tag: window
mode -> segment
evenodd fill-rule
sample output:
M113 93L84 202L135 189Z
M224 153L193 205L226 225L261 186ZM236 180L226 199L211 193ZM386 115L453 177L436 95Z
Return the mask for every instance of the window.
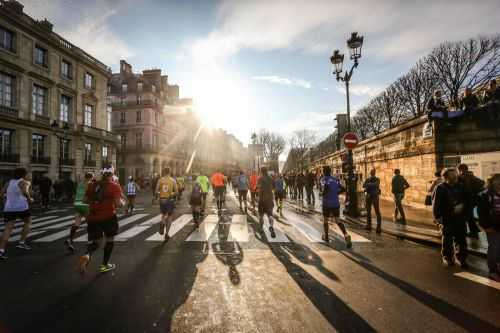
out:
M153 146L156 146L154 147L158 146L158 134L153 134Z
M71 79L72 77L72 65L70 62L63 60L61 62L61 76L67 79Z
M107 88L107 93L108 95L111 94L111 85L108 85Z
M107 105L106 108L106 130L109 132L111 132L112 128L112 107L109 105Z
M143 137L142 133L136 133L136 147L138 148L142 148L142 135Z
M122 94L126 95L127 94L128 86L127 84L123 83L122 86Z
M84 161L91 161L92 159L92 144L88 143L85 143L84 146Z
M103 146L102 149L102 160L104 161L108 161L108 156L109 150L108 146Z
M137 95L136 101L138 105L139 104L140 104L142 100L142 96L141 95Z
M153 83L152 88L152 92L155 93L156 93L156 87Z
M32 110L33 114L38 115L43 115L47 114L46 109L46 107L47 89L41 86L37 85L33 85L32 98Z
M35 48L34 60L35 64L36 64L47 67L48 65L48 51L44 48L40 46L36 45Z
M12 130L4 129L0 128L0 155L4 155L3 156L12 154L13 149L13 132Z
M141 111L137 111L136 114L136 122L141 122L142 120L142 113Z
M143 90L143 84L142 82L138 82L137 85L137 90L138 92L142 92Z
M93 114L93 106L88 104L85 104L84 109L84 125L90 127L92 126Z
M159 121L159 113L157 112L155 112L154 116L155 120L155 124L158 125Z
M120 114L120 123L122 123L122 124L126 122L126 113L122 111Z
M36 134L32 134L32 157L36 159L35 160L44 156L44 145L45 137L42 135Z
M0 47L9 51L14 52L15 52L15 36L14 32L11 31L2 27L0 27Z
M0 104L1 106L12 107L14 106L13 97L14 78L11 76L0 72Z
M70 120L71 103L72 99L71 97L65 95L61 95L60 100L60 114L59 118L61 122L66 122L67 124Z
M70 155L70 140L68 139L61 139L60 142L60 156L63 161L66 160L68 160Z
M127 144L127 138L126 134L122 134L120 140L121 138L121 145L122 149L125 149Z
M84 86L86 89L90 89L94 88L94 79L93 75L87 72L84 75Z

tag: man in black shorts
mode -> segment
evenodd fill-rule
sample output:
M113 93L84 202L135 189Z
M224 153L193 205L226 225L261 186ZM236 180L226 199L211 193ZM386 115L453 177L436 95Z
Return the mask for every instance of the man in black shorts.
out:
M267 215L270 224L269 231L272 238L276 238L275 232L273 226L273 210L274 206L273 185L273 180L268 174L267 167L262 167L261 170L262 176L258 179L257 186L259 197L258 207L259 215L260 228L263 228L264 219L264 215Z
M124 201L122 198L122 191L120 185L113 181L114 169L110 166L103 169L101 180L90 184L87 188L84 201L89 204L89 214L87 218L87 228L88 234L87 253L80 257L79 264L80 272L84 274L92 254L97 250L104 234L105 240L103 261L99 272L104 273L115 269L117 265L108 263L114 246L114 237L118 232L119 228L116 208L124 206Z

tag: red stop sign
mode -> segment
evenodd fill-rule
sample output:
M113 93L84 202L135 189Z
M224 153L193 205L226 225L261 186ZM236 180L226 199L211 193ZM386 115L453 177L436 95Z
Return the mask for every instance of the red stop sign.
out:
M354 149L357 145L359 141L359 140L356 134L352 132L347 132L343 137L343 141L346 148L350 150Z

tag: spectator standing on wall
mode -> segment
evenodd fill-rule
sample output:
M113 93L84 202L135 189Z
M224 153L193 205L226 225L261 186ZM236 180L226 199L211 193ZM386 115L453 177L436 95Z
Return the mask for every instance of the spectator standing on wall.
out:
M469 87L465 88L465 89L463 97L460 102L460 107L467 113L474 112L472 111L476 110L479 104L479 101L476 95L472 93L472 89Z
M455 261L455 256L459 260L460 266L464 269L468 267L466 260L467 254L466 227L464 215L465 201L465 192L463 186L458 180L457 170L449 168L443 173L444 181L436 187L433 199L433 214L436 220L442 227L442 259L444 264L448 266L453 266Z
M370 176L365 181L363 185L366 195L366 205L367 219L366 230L371 231L372 222L371 217L371 207L373 206L376 215L377 221L377 225L376 230L377 234L381 234L381 221L382 221L379 202L380 190L380 179L376 175L376 170L372 169L370 172Z
M478 238L478 234L480 230L477 225L474 218L474 209L477 205L478 197L480 193L484 188L484 181L475 176L468 170L468 166L465 164L461 164L458 166L459 174L459 181L463 187L465 192L464 203L464 217L467 224L469 228L469 232L468 236L472 238Z
M394 196L395 209L394 214L394 222L399 222L405 225L406 221L404 210L402 203L404 196L405 190L410 187L410 186L404 177L400 173L400 169L394 169L394 175L392 181L391 188L392 186L392 192ZM398 220L398 215L402 218Z

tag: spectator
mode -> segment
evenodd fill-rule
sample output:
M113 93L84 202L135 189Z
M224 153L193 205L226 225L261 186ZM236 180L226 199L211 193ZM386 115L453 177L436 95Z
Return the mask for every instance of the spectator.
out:
M310 171L307 172L306 181L306 189L307 201L308 205L315 205L315 201L314 188L316 182L316 178L315 174Z
M468 166L465 164L461 164L458 166L459 174L459 181L464 189L465 193L464 204L464 217L467 224L469 228L469 232L468 236L472 238L478 238L479 229L474 219L474 215L473 213L474 209L477 205L478 197L479 193L484 189L484 181L476 177L468 170Z
M394 196L395 207L394 216L394 222L399 222L405 225L406 221L404 210L402 203L404 196L405 190L410 187L410 186L404 177L400 173L400 169L394 169L394 175L392 179L392 192ZM400 220L398 220L398 215L402 216Z
M434 175L435 175L435 179L432 181L431 182L431 186L429 190L429 193L432 195L434 192L436 187L444 181L444 180L441 174L441 171L436 171Z
M52 186L52 182L50 178L45 174L44 174L39 178L38 182L41 198L41 205L42 209L47 209L49 208L49 204L50 192Z
M465 88L464 95L460 102L460 108L464 110L466 114L476 110L479 104L479 101L476 95L472 93L472 89L470 87L466 87L468 88Z
M483 96L483 104L500 103L500 87L497 87L497 85L496 80L491 80L488 85L488 89L484 91Z
M444 182L438 185L435 192L433 200L433 214L437 222L442 228L442 259L444 264L448 266L454 265L455 256L459 260L460 266L465 269L468 268L466 260L467 254L466 229L464 216L465 194L462 184L458 182L457 170L449 168L443 174Z
M478 208L479 222L480 226L485 230L488 242L488 247L487 260L489 271L489 278L500 283L500 174L495 174L489 181L487 190L482 192L479 198Z
M304 188L306 184L306 180L305 171L303 172L299 172L296 179L297 197L298 200L303 201L304 189Z
M442 98L442 94L440 90L435 90L432 98L430 98L427 104L427 109L430 115L432 116L434 112L438 113L441 112L444 117L445 113L447 116L448 111L446 106Z
M376 230L377 234L381 234L381 217L379 201L380 191L380 179L376 175L376 170L372 169L370 172L370 177L366 179L363 185L366 195L366 204L367 219L366 230L371 231L372 222L371 217L371 207L373 206L376 215L377 221L377 225Z

